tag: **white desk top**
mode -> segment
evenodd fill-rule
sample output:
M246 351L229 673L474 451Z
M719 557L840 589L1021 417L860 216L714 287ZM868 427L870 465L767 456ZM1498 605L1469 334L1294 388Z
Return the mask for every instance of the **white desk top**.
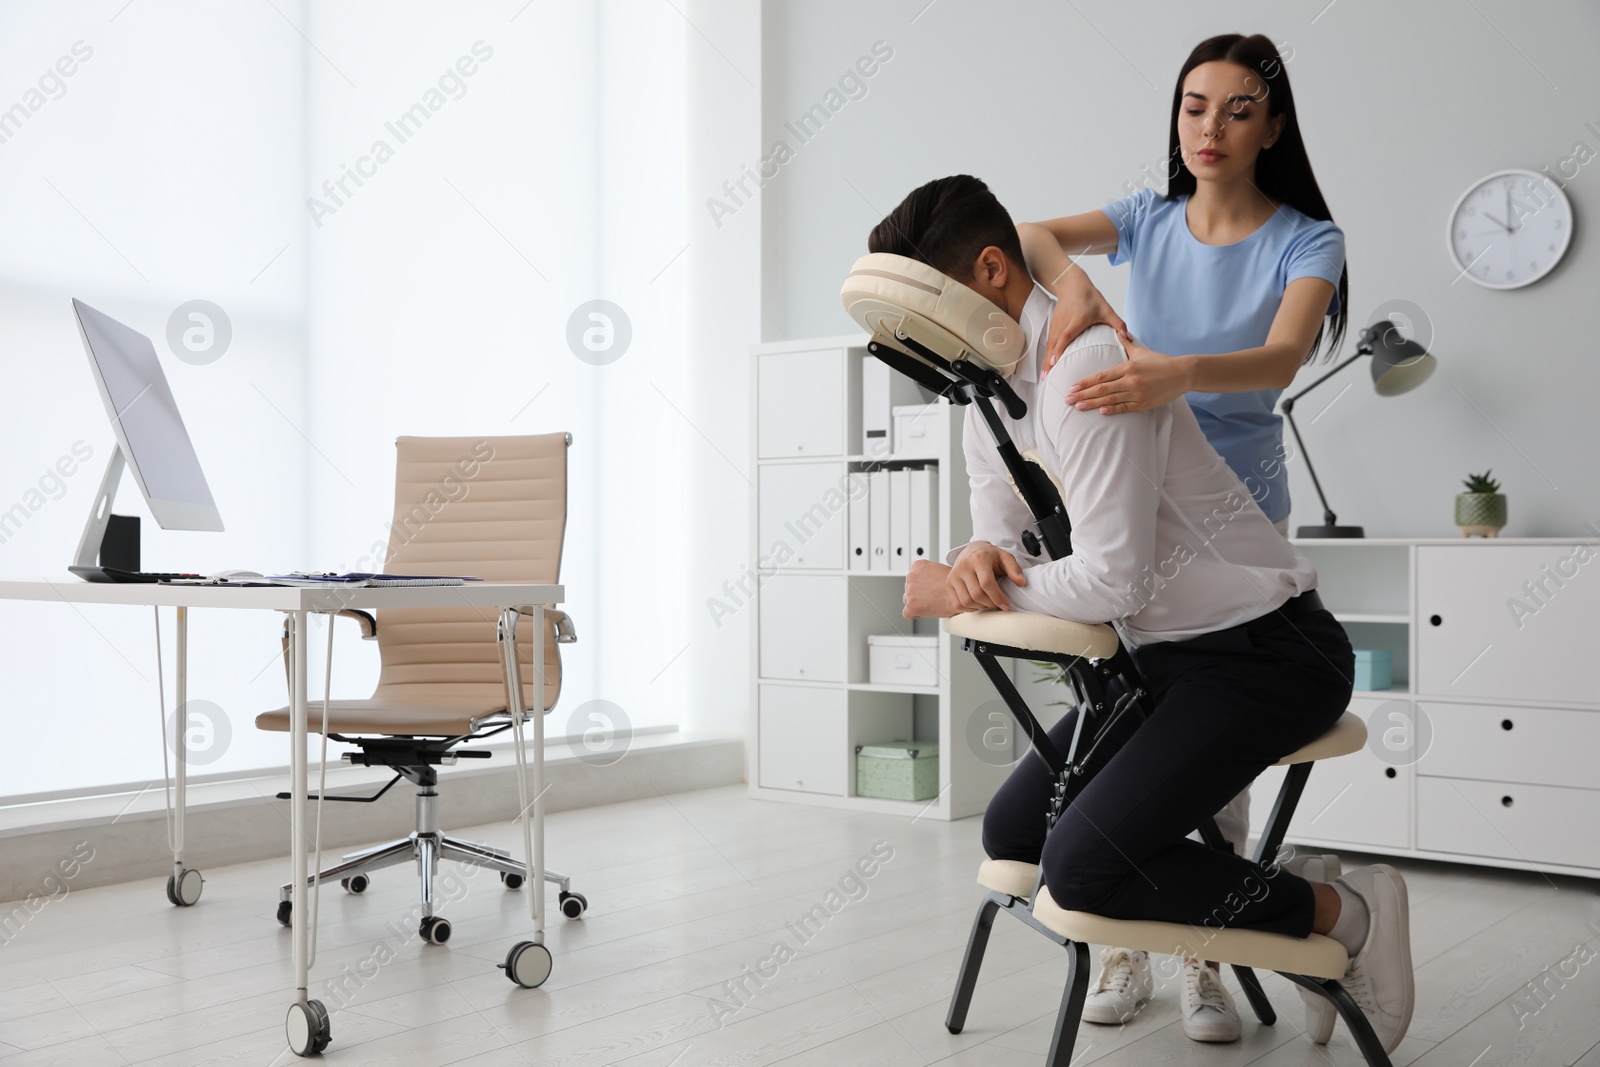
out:
M50 602L229 608L289 611L336 611L346 608L363 609L467 606L493 608L539 604L551 605L563 602L565 589L562 585L490 582L469 582L456 586L367 587L230 586L183 585L152 583L91 583L70 576L59 580L0 580L0 600L26 600Z

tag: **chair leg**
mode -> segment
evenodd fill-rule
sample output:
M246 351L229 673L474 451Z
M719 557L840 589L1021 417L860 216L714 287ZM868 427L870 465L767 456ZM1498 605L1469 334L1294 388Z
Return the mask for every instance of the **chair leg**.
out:
M1369 1067L1392 1067L1392 1063L1365 1015L1339 981L1319 979L1286 972L1279 972L1284 977L1304 988L1312 990L1332 1002L1341 1017L1349 1028L1356 1045Z
M1331 980L1321 984L1324 994L1332 1001L1347 1025L1358 1048L1369 1067L1392 1067L1391 1061L1365 1015L1339 982Z
M1066 946L1069 952L1069 967L1066 985L1046 1060L1047 1067L1069 1067L1086 999L1089 969L1088 946L1075 940Z
M1274 1025L1276 1021L1276 1013L1262 987L1259 979L1251 968L1234 964L1233 970L1258 1020L1264 1025Z
M406 862L415 856L415 846L412 839L406 838L372 849L347 855L341 862L321 871L319 875L307 878L308 887L315 879L325 883L361 874L369 874L374 871ZM285 883L280 888L280 900L289 901L293 883Z
M512 874L527 877L528 871L525 864L501 850L450 837L443 837L439 846L439 858L490 869L503 874ZM556 884L562 892L569 892L571 887L571 877L546 868L544 875L546 884Z
M994 919L999 909L999 903L992 894L985 898L977 913L958 975L957 985L948 1011L945 1026L951 1034L959 1034L963 1029Z

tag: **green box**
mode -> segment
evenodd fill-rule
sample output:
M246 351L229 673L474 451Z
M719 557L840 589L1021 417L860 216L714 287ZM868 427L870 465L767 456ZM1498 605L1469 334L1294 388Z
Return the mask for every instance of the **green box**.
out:
M892 742L856 746L857 762L856 791L857 796L909 801L921 801L937 797L939 792L939 759L937 743L894 741Z

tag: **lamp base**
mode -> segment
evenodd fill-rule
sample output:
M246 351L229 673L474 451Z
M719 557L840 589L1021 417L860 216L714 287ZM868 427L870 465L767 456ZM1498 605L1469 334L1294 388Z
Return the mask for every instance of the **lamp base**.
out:
M1328 525L1308 526L1300 526L1296 532L1296 537L1303 539L1324 538L1347 539L1359 539L1364 538L1364 528L1359 526Z

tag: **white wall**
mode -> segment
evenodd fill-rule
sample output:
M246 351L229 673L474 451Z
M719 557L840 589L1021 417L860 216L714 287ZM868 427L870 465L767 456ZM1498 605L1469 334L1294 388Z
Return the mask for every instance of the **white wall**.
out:
M853 328L836 300L839 279L864 246L866 231L913 187L935 176L964 171L983 177L1019 219L1088 211L1130 190L1165 154L1172 82L1191 47L1220 32L1265 32L1286 54L1312 164L1349 248L1352 337L1385 300L1408 299L1431 319L1440 369L1422 390L1397 399L1378 399L1363 365L1303 401L1302 422L1318 471L1342 521L1365 525L1369 536L1453 535L1452 499L1464 474L1493 467L1511 501L1507 535L1568 535L1600 520L1600 481L1593 476L1592 400L1600 386L1600 363L1590 354L1600 263L1585 231L1600 211L1600 163L1588 163L1568 186L1579 230L1561 269L1527 290L1495 293L1460 280L1443 242L1447 214L1465 187L1495 169L1555 167L1581 142L1600 153L1600 72L1592 62L1600 11L1582 0L1552 0L1535 20L1507 0L1467 7L1439 2L1384 6L1085 2L1073 5L1027 0L998 4L773 0L784 26L781 112L790 119L820 100L847 66L881 39L895 55L790 161L762 197L774 212L785 303L768 323L781 338L836 334ZM1322 521L1304 464L1292 466L1295 525ZM1087 268L1115 304L1125 295L1127 273L1096 259Z

